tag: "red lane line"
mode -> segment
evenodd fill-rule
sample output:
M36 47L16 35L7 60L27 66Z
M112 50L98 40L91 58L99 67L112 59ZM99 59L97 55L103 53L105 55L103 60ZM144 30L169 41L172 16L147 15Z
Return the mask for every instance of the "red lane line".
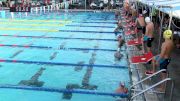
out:
M5 62L5 60L4 59L0 59L0 62Z
M0 46L5 46L2 44L0 44Z

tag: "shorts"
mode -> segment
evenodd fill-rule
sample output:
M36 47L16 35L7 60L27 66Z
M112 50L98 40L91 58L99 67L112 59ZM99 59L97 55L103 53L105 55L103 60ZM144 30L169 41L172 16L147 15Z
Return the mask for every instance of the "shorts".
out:
M145 34L146 32L146 27L142 27L142 33Z
M149 37L145 35L143 38L144 41L148 41L148 39Z
M167 67L171 60L172 59L165 59L161 58L159 62L160 66L160 70L165 69L167 70ZM156 56L155 57L156 62L159 58L159 55L158 55ZM163 73L168 73L165 71L163 71Z
M154 38L149 38L149 37L145 35L143 38L143 40L147 42L147 47L151 47L152 45L152 40L153 42Z
M148 38L147 43L147 47L152 47L152 41L155 39L153 38Z

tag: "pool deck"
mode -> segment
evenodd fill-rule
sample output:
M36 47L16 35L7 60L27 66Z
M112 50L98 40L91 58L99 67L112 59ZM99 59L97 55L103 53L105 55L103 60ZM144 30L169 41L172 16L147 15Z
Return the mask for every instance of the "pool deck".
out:
M174 90L173 93L173 97L172 101L179 101L180 97L180 87L176 85L180 85L180 79L179 81L180 73L180 68L177 67L180 67L180 49L176 49L176 47L173 51L172 55L171 59L172 58L171 62L168 66L169 77L172 78L175 84ZM132 75L132 84L134 84L140 80L137 78L144 79L142 78L147 77L144 72L147 70L152 68L152 65L150 64L143 64L131 65L130 63L130 71ZM165 98L163 94L156 94L150 93L148 92L144 94L146 101L159 101L163 99L165 100L163 101L169 101L169 97L170 87L171 86L168 82L167 87ZM146 82L143 82L141 86L140 86L135 89L140 89L142 90L147 88L151 85L156 83L160 81L160 75L154 77ZM155 38L156 38L154 42L153 43L152 51L155 56L158 53L157 46L155 46L155 44L157 45L158 43L158 39L156 39L160 36L157 34L156 33ZM128 54L129 58L136 55L141 54L139 49L136 47L133 48L137 51L133 52L129 51ZM141 96L137 99L134 100L136 101L143 101L143 98ZM156 91L156 88L153 90ZM161 44L163 42L162 40ZM139 73L136 72L138 71Z
M180 77L180 49L174 49L174 51L172 55L172 60L169 66L168 67L169 73L170 75L169 76L174 80L175 84L175 86L173 96L173 101L179 101L180 97L180 86L177 85L180 85L180 79L179 81Z

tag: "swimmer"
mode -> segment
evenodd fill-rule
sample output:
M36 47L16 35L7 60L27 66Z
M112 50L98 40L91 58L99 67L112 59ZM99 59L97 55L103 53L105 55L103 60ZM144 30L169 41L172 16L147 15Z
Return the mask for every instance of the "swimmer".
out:
M128 89L125 87L125 83L120 82L119 86L116 90L115 92L118 93L127 94L128 93Z
M118 48L114 55L115 59L116 60L120 60L122 58L122 54L120 52L120 48Z
M119 16L120 14L120 13L117 9L115 12L115 18L117 21Z
M136 19L135 24L138 30L141 30L142 33L145 34L145 28L146 30L145 25L145 21L144 16L140 13L138 18Z
M122 30L123 28L122 24L120 20L118 20L117 26L114 31L116 37L120 29Z
M167 67L171 60L170 56L174 47L173 41L172 39L172 35L173 35L171 30L166 30L165 32L164 30L163 37L165 40L162 44L161 49L161 53L153 58L152 61L152 66L153 64L152 68L153 67L152 71L146 71L146 75L150 75L154 73L156 69L156 66L159 66L160 69L166 69L167 71ZM162 77L160 78L165 79L167 76L167 72L165 71L166 72L162 72ZM158 90L163 91L164 91L164 87L165 88L163 84L162 84L160 89Z
M118 45L119 48L121 48L125 42L123 39L121 35L117 35Z
M154 40L153 36L154 30L154 23L149 19L151 18L147 17L145 19L146 25L147 23L146 27L145 36L144 34L143 41L148 43L146 45L147 47L147 51L150 52L151 51L152 43L153 39Z

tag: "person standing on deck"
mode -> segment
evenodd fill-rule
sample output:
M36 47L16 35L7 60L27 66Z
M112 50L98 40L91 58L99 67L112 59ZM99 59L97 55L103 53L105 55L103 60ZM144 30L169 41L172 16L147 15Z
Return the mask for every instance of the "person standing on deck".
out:
M161 70L162 69L168 70L167 69L167 67L171 60L170 56L174 47L174 44L172 38L172 31L170 30L166 30L165 32L164 30L163 37L165 40L162 44L161 49L161 51L159 55L153 57L152 61L152 65L153 65L152 71L146 71L145 73L146 75L150 75L154 73L156 69L156 66L159 66ZM165 79L167 76L167 71L163 71L165 72L162 72L162 79ZM158 90L162 91L165 91L165 84L162 84L160 89Z
M147 43L146 45L147 47L147 51L150 52L151 51L152 43L153 39L154 40L153 36L154 30L154 23L149 19L151 18L147 17L145 19L146 24L146 28L145 35L143 37L143 41Z
M145 20L143 15L141 10L140 9L141 12L138 13L140 13L138 18L136 19L135 24L137 28L137 30L139 30L143 33L141 34L145 34L146 31L145 28L146 30L145 25Z

